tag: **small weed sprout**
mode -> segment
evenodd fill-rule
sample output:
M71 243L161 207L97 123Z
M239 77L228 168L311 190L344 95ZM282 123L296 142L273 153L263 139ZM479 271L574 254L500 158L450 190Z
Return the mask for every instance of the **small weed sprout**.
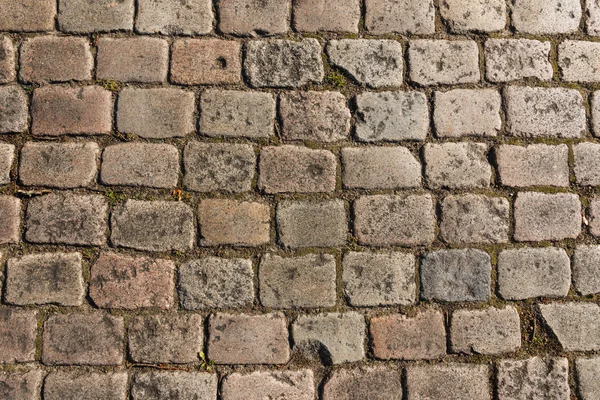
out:
M214 362L212 360L208 360L204 352L202 352L202 351L198 353L199 359L200 357L201 363L200 368L205 371L207 372L211 372L214 366Z

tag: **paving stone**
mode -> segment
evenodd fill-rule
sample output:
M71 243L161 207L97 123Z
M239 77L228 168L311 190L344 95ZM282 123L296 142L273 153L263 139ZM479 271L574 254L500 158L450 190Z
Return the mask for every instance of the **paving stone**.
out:
M100 79L113 80L123 82L156 83L160 83L166 81L169 65L169 44L166 40L150 37L134 37L130 38L101 38L98 45L96 78Z
M362 361L365 357L365 331L366 327L363 315L355 312L345 313L326 313L315 315L302 315L297 318L292 327L292 333L295 350L305 353L318 355L324 364L331 365Z
M336 305L336 262L334 256L327 254L310 254L305 256L284 258L273 254L265 254L260 262L259 273L260 299L262 306L279 309L283 308L318 307L332 307Z
M487 159L488 145L483 143L468 143L452 143L426 144L424 148L425 174L425 178L429 187L438 189L441 188L458 189L473 188L482 188L489 187L492 176L492 171Z
M465 2L464 0L443 0L440 5L440 12L442 17L453 32L465 32L469 31L488 32L499 31L505 28L507 21L507 9L505 0L469 0Z
M435 359L446 355L446 337L443 313L431 309L421 311L413 316L394 314L372 318L370 324L373 353L376 358L388 360L393 359L410 360ZM427 331L427 335L422 334Z
M600 82L600 72L597 67L600 62L600 43L585 41L580 41L566 40L559 45L558 50L559 57L558 64L562 73L562 79L569 82L594 83Z
M27 208L27 215L25 221L26 229L25 236L26 240L32 243L40 243L100 246L106 244L106 232L108 227L106 218L108 207L104 197L100 195L83 195L56 192L31 199Z
M341 93L328 91L322 92L309 91L311 92L296 92L284 93L280 96L279 109L283 130L281 135L284 140L305 140L329 142L346 139L349 135L351 114L346 104L347 100Z
M371 93L367 92L357 95L356 100L357 111L356 134L357 138L362 141L391 141L414 140L425 140L429 129L429 110L426 96L420 92L412 91L410 92L381 92Z
M272 94L268 93L258 92L214 90L208 89L201 94L200 101L200 133L213 137L233 137L266 138L274 135L274 122L276 115L276 102Z
M581 3L577 0L521 0L512 4L512 24L518 33L540 34L555 34L575 32L579 29L580 22L582 15Z
M222 400L261 400L267 398L297 400L311 400L315 398L315 387L313 371L306 369L294 371L287 370L281 371L256 371L252 373L233 373L226 376L223 381L221 391Z
M395 146L397 147L350 147L342 148L341 155L343 168L342 173L342 180L345 188L376 189L391 189L416 188L421 187L421 164L411 152L405 147Z
M433 242L435 238L436 217L434 211L433 199L430 194L422 195L384 195L362 196L354 202L354 224L358 241L362 244L377 246L388 246L392 245L409 246L429 244Z
M37 333L37 321L38 315L35 310L21 310L10 308L4 308L0 310L0 364L9 364L35 361ZM2 393L2 377L0 374L0 393Z
M296 31L307 32L318 32L322 31L337 32L345 32L358 33L358 25L361 17L360 0L299 0L294 3L294 27Z
M168 251L172 250L185 251L192 248L195 240L195 219L191 207L184 203L172 201L153 201L127 200L125 205L113 211L111 219L111 226L112 230L111 239L112 245L148 251Z
M593 400L596 395L600 392L600 380L597 379L600 374L600 358L596 357L594 358L580 358L576 359L575 363L579 394L583 400Z
M574 252L572 270L572 280L577 292L585 296L593 294L600 293L600 246L592 245L579 245Z
M157 188L172 188L177 186L180 171L179 160L179 151L175 146L167 144L133 143L121 143L105 148L102 155L101 178L102 182L107 185L141 186Z
M375 88L390 86L401 86L403 82L403 71L404 67L402 46L400 42L393 40L347 39L329 41L327 48L330 63L344 70L360 84Z
M203 319L200 315L192 314L165 314L161 315L136 316L129 324L128 332L129 356L133 362L144 363L159 363L172 364L193 363L198 361L198 353L202 351L204 338L203 331Z
M220 191L236 193L251 191L256 168L256 157L253 145L245 144L213 143L189 142L186 146L184 152L184 166L185 172L184 183L187 188L193 191L205 192Z
M558 145L532 144L527 146L501 145L495 149L495 155L501 183L505 186L516 187L546 186L569 187L569 149L567 145L563 144Z
M542 81L548 81L552 79L554 73L550 58L551 43L548 41L541 41L525 39L488 39L485 43L486 76L489 81L496 82L506 82L528 78L536 78Z
M409 76L411 81L421 85L476 83L480 81L479 60L479 50L476 42L469 40L438 40L421 39L409 41L408 56L410 65Z
M175 265L173 261L146 257L132 257L116 253L103 252L94 263L91 269L89 296L97 307L102 308L136 310L142 308L149 308L168 309L172 307L174 302L174 283Z
M112 399L113 400L127 400L128 377L126 372L90 373L52 372L44 379L44 400L76 400L84 398L90 400Z
M111 92L98 86L71 87L67 86L44 86L34 91L32 103L32 134L37 135L45 135L52 136L71 135L106 134L110 133L112 129L113 102Z
M286 33L290 27L290 20L291 0L220 0L218 4L219 18L219 30L224 33L245 36L269 35Z
M4 222L0 226L0 244L17 243L20 241L21 235L20 231L21 229L21 201L14 197L4 195L0 195L0 220Z
M399 252L387 253L359 252L348 252L343 259L343 270L342 279L344 287L344 293L351 305L358 307L371 307L393 305L408 305L414 303L416 299L415 264L415 258L413 254Z
M239 42L229 40L211 39L181 39L175 41L172 48L171 73L171 82L184 85L229 84L241 83L241 46Z
M19 86L13 85L8 85L4 86L0 86L0 133L20 133L26 131L28 128L28 99L26 94Z
M248 42L246 46L246 55L244 65L245 72L252 87L287 87L296 88L312 83L319 83L323 81L324 75L321 44L315 39L309 38L298 42L289 40L259 40Z
M596 36L600 36L600 1L596 0L587 0L586 3L585 13L586 17L586 30L589 35Z
M0 84L8 83L14 81L16 78L16 51L15 47L11 38L7 36L0 35ZM2 23L0 20L0 24Z
M567 295L570 287L571 278L570 261L569 257L563 249L551 247L531 248L509 249L501 251L498 256L498 291L501 297L507 300L518 300L539 297L561 297Z
M132 400L148 400L169 399L174 398L180 400L191 400L195 399L204 400L213 400L217 398L218 382L217 374L202 372L172 371L155 371L134 374L131 391Z
M597 304L589 303L579 303L572 302L568 303L562 303L540 304L538 307L546 323L566 351L596 351L600 349L600 308Z
M47 36L39 36L25 40L21 46L19 75L21 80L25 82L42 82L46 81L61 82L73 80L80 81L92 79L92 70L94 66L94 61L87 38Z
M396 33L403 34L433 34L435 31L435 10L433 0L420 1L416 2L409 0L366 0L366 16L365 21L366 29L371 33L376 35Z
M544 358L536 357L522 360L503 360L497 363L497 388L499 400L523 400L536 398L548 400L567 400L571 398L570 394L568 372L568 362L567 358L551 357Z
M532 192L519 192L514 204L514 217L515 221L514 232L514 238L518 241L529 241L560 240L570 238L577 238L581 232L582 214L581 205L578 195L570 193L561 193L551 194Z
M547 137L570 138L578 138L586 133L586 114L581 93L576 89L509 86L505 91L507 110L506 128L509 135L530 138Z
M595 236L600 236L600 198L593 197L590 201L588 212L589 216L589 229L591 234Z
M19 168L19 181L26 186L43 186L64 189L88 186L94 182L97 174L97 163L99 156L99 146L94 142L51 143L35 142L28 142L22 147Z
M399 371L386 367L362 367L355 369L344 369L336 370L325 384L323 388L323 400L341 400L339 399L354 400L366 399L375 400L402 400L402 387L401 374Z
M248 202L225 199L205 199L200 201L198 208L198 216L201 238L201 244L206 246L227 244L243 246L257 246L270 242L270 205L258 202Z
M0 9L2 9L0 16L0 31L20 31L25 32L46 31L50 31L54 29L57 2L53 0L0 0Z
M316 247L334 247L343 246L346 242L348 229L345 203L341 200L334 200L296 201L288 200L279 202L277 209L277 225L279 240L285 247L295 248Z
M416 365L408 367L406 375L408 396L406 400L419 400L423 399L432 400L442 400L450 398L454 399L489 400L491 391L488 375L489 368L487 365L448 363L439 365Z
M195 102L194 93L176 88L125 88L120 92L117 105L117 126L120 132L134 134L144 138L155 139L161 139L173 137L183 137L195 131Z
M14 371L10 372L4 371L0 372L0 397L9 400L40 400L40 396L43 382L43 371L38 369L35 369L27 371Z
M236 314L238 315L218 313L210 317L209 322L208 356L217 364L284 364L288 362L290 355L288 339L288 331L286 317L281 313L272 313L257 315Z
M445 92L435 91L435 97L434 120L437 137L445 137L482 136L496 136L502 127L502 121L500 116L501 102L501 95L494 89L478 89L474 90L464 89L456 89Z
M440 250L427 253L421 261L421 298L428 300L433 300L450 302L469 301L486 301L490 299L491 275L492 268L490 256L486 252L476 249L454 249L450 250Z
M97 0L93 1L85 0L61 0L59 5L58 14L58 23L61 31L76 33L106 32L117 30L132 30L135 11L134 0Z
M600 145L595 143L581 143L573 145L574 161L574 165L573 167L577 183L583 186L600 186L600 174L596 171L600 166Z
M179 2L168 0L139 0L136 22L136 30L141 33L159 33L165 35L200 35L212 32L214 18L211 0L186 0L183 2Z
M85 293L84 282L82 272L82 257L80 253L44 253L27 255L20 258L12 258L8 260L5 284L5 299L9 304L24 305L31 305L54 304L65 306L79 306L83 304Z
M488 308L481 310L458 310L453 312L450 327L451 348L454 353L491 355L517 351L521 346L520 318L516 308L507 305L504 309Z
M11 182L11 178L10 174L14 160L15 146L11 144L4 143L0 143L0 185L4 185Z
M258 182L258 187L266 193L313 192L332 192L336 189L337 167L337 158L332 152L325 150L314 150L304 147L298 146L282 145L284 146L263 147L260 154L260 174Z
M229 259L213 257L208 257L187 262L179 267L178 293L181 306L186 309L191 310L214 308L229 308L244 307L252 305L254 298L254 273L251 259Z
M123 361L123 349L124 325L122 317L115 317L103 312L93 312L86 314L56 314L49 316L44 325L43 333L42 362L46 365L68 365L72 364L93 365L120 365Z

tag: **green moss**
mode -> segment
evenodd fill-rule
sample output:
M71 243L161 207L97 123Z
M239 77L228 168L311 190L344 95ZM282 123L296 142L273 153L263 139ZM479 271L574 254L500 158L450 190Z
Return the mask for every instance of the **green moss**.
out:
M105 196L108 200L111 205L116 203L119 202L124 201L128 198L127 197L124 193L118 193L111 190L109 190L105 192Z
M112 92L119 92L123 85L120 83L114 80L107 79L105 80L100 81L100 84L103 88Z
M338 88L342 88L346 86L347 81L345 77L341 72L337 71L330 71L326 78L326 82L331 85Z

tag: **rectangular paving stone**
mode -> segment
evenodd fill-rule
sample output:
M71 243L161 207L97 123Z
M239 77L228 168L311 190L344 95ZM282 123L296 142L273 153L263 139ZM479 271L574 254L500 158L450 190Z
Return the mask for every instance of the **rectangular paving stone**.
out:
M600 166L600 144L584 142L573 146L574 162L573 168L574 170L576 181L580 186L596 186L600 185L600 175L597 171Z
M0 220L4 222L0 226L0 244L19 243L21 236L20 229L21 231L21 202L18 198L6 195L0 195Z
M347 32L358 33L358 25L361 17L360 0L299 0L294 3L294 27L296 31L307 32L318 32L322 31L335 32Z
M219 22L219 30L224 33L245 36L273 35L286 33L290 28L290 20L291 0L263 0L258 2L254 0L220 0L218 4Z
M531 144L527 146L501 145L495 149L495 155L501 183L505 186L516 187L547 186L564 187L568 187L570 182L569 171L569 149L567 145L563 144L557 145L535 144Z
M470 31L483 32L490 32L503 30L507 22L507 8L505 0L444 0L440 5L440 12L442 17L453 32L466 32Z
M37 334L37 325L38 315L36 310L23 310L12 308L4 308L0 310L0 364L11 364L35 361ZM3 392L0 387L0 394ZM0 375L0 383L2 379Z
M175 394L179 399L184 400L197 398L203 400L214 400L217 398L218 382L218 377L216 373L177 371L153 371L151 372L141 372L134 375L132 380L131 391L132 400L145 400L168 399Z
M61 31L72 33L81 33L104 32L119 30L132 31L135 9L134 0L96 0L92 2L85 0L61 0L59 3L58 16L58 23Z
M29 370L8 372L4 371L0 372L0 396L5 399L34 400L40 400L44 374L42 370L37 368Z
M408 49L409 69L409 77L411 81L421 85L455 84L466 83L476 83L480 81L479 60L479 50L476 42L471 40L439 40L419 39L410 41Z
M592 134L597 137L600 136L600 91L597 91L592 94L591 99L591 118Z
M588 41L580 41L566 40L558 46L558 62L562 75L562 79L569 82L592 83L600 82L600 72L597 67L600 62L600 43Z
M11 182L11 176L10 176L13 164L15 157L15 146L11 144L5 143L0 143L0 185L4 185Z
M486 136L491 137L496 136L502 127L502 121L500 116L501 102L501 95L494 89L478 89L474 90L464 89L456 89L445 92L435 91L434 119L436 136L441 137Z
M572 278L574 286L577 292L585 296L597 293L600 293L600 246L592 245L578 245L574 252L572 260Z
M569 351L596 351L600 349L600 306L592 303L586 303L571 302L567 303L560 303L540 304L537 306L543 318L550 329L557 338L564 350Z
M508 82L528 78L536 78L542 81L548 81L552 79L554 72L550 59L551 42L547 41L541 41L526 39L488 39L485 43L486 77L493 82Z
M585 5L586 25L586 31L589 35L596 36L600 36L600 2L597 0L587 0Z
M187 0L184 2L179 2L168 0L139 0L135 29L139 32L144 33L153 34L157 33L165 35L200 35L212 32L214 18L211 0Z
M539 0L521 0L512 4L512 23L517 32L541 35L542 34L557 34L574 32L578 30L582 14L581 3L577 0L549 0L542 2Z
M590 233L594 236L600 236L600 198L596 197L592 197L589 202L588 212L589 218L589 229Z
M45 400L76 400L81 398L90 399L100 399L123 400L127 400L128 377L126 372L90 373L66 372L52 372L45 377L43 391Z
M268 371L257 371L250 373L232 373L226 376L222 382L221 395L223 400L260 400L265 398L303 400L313 400L315 397L315 385L313 372L308 369L302 369L300 370Z
M442 400L450 398L455 399L486 400L490 399L491 388L488 376L489 367L486 365L470 364L448 363L447 364L410 366L406 369L408 400L419 400L423 399L434 400Z
M172 47L171 70L171 82L184 85L230 84L241 83L241 45L238 41L215 39L180 39L175 41Z
M12 40L9 36L0 35L0 83L5 84L14 81L16 78L16 50L14 44Z
M323 387L323 400L352 399L391 400L402 400L402 389L401 372L389 367L362 367L353 369L342 369L334 371Z
M600 357L593 357L587 358L581 357L576 359L575 365L578 388L582 400L593 400L597 393L600 393L600 382L597 378L600 374Z
M566 400L570 399L569 379L568 372L569 368L567 359L560 357L549 357L543 358L537 357L533 357L522 360L501 360L497 365L497 391L499 400L524 400L534 398L542 398L546 400Z
M23 32L50 31L54 29L57 2L53 0L0 0L0 9L3 11L0 14L0 31L19 31Z
M28 97L20 87L16 85L4 85L0 87L0 134L11 133L22 133L28 129L28 123L29 119L28 115L29 111L28 106Z
M435 10L433 0L428 0L415 2L411 0L365 0L366 11L365 24L368 31L375 35L396 33L401 34L431 34L435 32Z
M425 179L429 187L438 189L442 188L453 189L483 188L489 187L492 176L492 170L487 158L488 146L484 143L452 143L426 144L424 148L425 175Z

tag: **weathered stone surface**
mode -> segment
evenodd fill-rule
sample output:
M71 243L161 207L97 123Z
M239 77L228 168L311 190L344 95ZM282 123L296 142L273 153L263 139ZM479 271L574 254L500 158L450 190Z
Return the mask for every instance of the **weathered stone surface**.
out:
M233 373L226 376L222 383L221 394L223 400L261 400L267 398L278 399L301 400L313 400L315 397L315 385L313 371L306 369L295 371L286 370L282 371L257 371L245 374L239 373Z
M253 145L245 144L213 143L189 142L184 149L184 168L185 172L184 183L187 188L194 191L205 192L220 191L237 193L251 190L256 167L256 157Z
M252 304L254 299L254 273L251 260L247 259L229 259L213 257L207 257L188 262L180 266L179 271L178 290L180 303L183 308L191 310L214 308L231 308L248 306Z
M587 0L586 3L585 13L587 18L586 19L586 30L589 35L600 36L600 1L596 0Z
M551 43L548 41L541 42L536 40L524 39L488 39L485 43L486 77L493 82L506 82L528 78L536 78L542 81L548 81L552 79L554 73L550 58Z
M414 303L416 299L415 258L413 254L397 252L389 253L357 252L350 252L344 256L342 265L343 269L342 279L344 286L344 293L351 305L361 307L395 305L406 305Z
M570 82L593 83L600 82L600 71L598 71L598 65L600 62L600 43L585 41L580 41L566 40L560 44L558 50L559 54L558 63L562 73L562 79Z
M554 34L574 32L578 30L582 15L581 4L579 0L521 0L512 4L512 22L515 29L521 33L538 34Z
M357 138L362 141L390 141L413 140L425 140L429 129L429 110L426 96L420 92L412 91L410 92L383 92L371 93L367 92L360 94L356 97L357 112L356 133Z
M209 358L217 364L284 364L288 362L290 356L287 323L285 316L281 313L273 313L258 315L234 314L224 314L220 313L211 316L209 320L209 331L208 352Z
M489 187L492 175L492 171L487 158L488 145L483 143L466 143L452 143L426 144L424 148L425 174L425 178L428 186L432 188L440 188L459 189Z
M453 32L479 31L488 32L503 30L507 22L507 9L505 0L443 0L440 5L440 10L442 18L446 21Z
M292 328L292 333L295 349L313 355L318 354L324 364L337 364L361 361L365 356L365 323L364 318L361 314L353 312L345 313L329 313L314 315L303 315L298 317Z
M0 31L22 31L26 32L45 31L50 31L54 29L57 2L51 0L0 0L0 9L2 9L2 13L0 13Z
M544 186L569 187L569 149L567 145L563 144L558 145L532 144L527 146L501 145L496 148L495 154L501 182L503 186L518 187Z
M15 80L16 76L16 52L15 47L11 38L7 36L1 35L0 38L0 83L4 84ZM2 23L0 20L0 24Z
M392 40L346 39L333 40L328 43L327 52L331 63L347 72L360 84L375 88L390 86L401 86L403 82L403 55L402 46L399 42Z
M401 373L395 369L384 367L362 367L357 369L342 369L335 371L323 387L323 400L337 400L341 399L352 400L368 399L373 400L402 400L402 388Z
M393 359L410 360L435 359L446 355L446 337L443 313L432 309L422 311L411 317L398 314L393 314L385 316L372 318L370 324L370 330L372 341L373 355L379 359Z
M174 285L175 263L169 260L157 259L146 257L132 257L115 253L102 253L92 266L90 279L89 296L97 307L103 308L135 310L142 308L152 308L167 309L172 307L174 302Z
M99 246L106 243L107 219L108 206L103 196L99 195L83 195L56 192L31 199L27 208L27 215L25 221L26 228L25 237L27 241L34 243L66 244L75 245L94 245Z
M119 247L125 247L149 251L167 251L171 250L184 251L192 249L195 239L195 219L191 207L184 203L171 201L151 201L127 200L125 205L113 211L111 219L111 226L112 230L111 239L112 244Z
M127 400L128 377L126 372L92 373L62 372L52 372L44 379L44 400L76 400L80 399L95 400L109 399L114 400Z
M19 86L13 85L7 85L5 86L0 86L0 133L21 133L28 129L28 99L24 91Z
M35 360L37 334L37 321L38 315L36 311L32 310L21 310L10 308L4 308L0 310L0 364L8 364L26 362L32 362ZM2 377L0 374L0 394L2 394Z
M184 85L225 84L232 84L241 82L241 46L239 42L229 40L213 39L181 39L174 42L172 47L171 78L172 82Z
M380 246L395 245L410 246L433 243L436 234L435 230L436 220L434 209L433 199L431 195L418 195L377 195L360 197L354 204L354 211L355 217L354 221L356 234L360 243L369 245Z
M20 241L21 235L20 231L21 227L21 202L18 198L2 195L0 198L0 220L3 222L0 226L0 244L17 243Z
M442 400L451 398L455 399L486 400L490 399L489 367L485 365L470 364L448 363L449 364L433 365L411 366L407 368L407 378L408 400Z
M435 31L435 10L433 0L427 0L415 2L411 0L366 0L366 15L365 22L367 30L374 35L383 34L397 33L401 34L433 34Z
M490 298L491 274L492 269L490 256L486 252L475 249L456 249L452 250L440 250L427 253L421 262L421 298L428 300L433 300L453 302L464 301L486 301Z
M593 358L580 358L576 359L575 363L579 394L583 400L593 400L596 395L600 392L600 380L597 379L600 374L600 358L595 357Z
M258 40L249 42L246 46L246 56L244 66L245 72L249 79L251 85L255 87L300 87L312 83L321 83L324 77L324 69L321 54L321 46L316 39L309 38L298 42L287 40L272 40L268 41Z
M592 303L579 303L571 302L569 303L563 303L539 304L538 307L546 323L566 351L596 351L600 349L600 306Z
M474 90L464 89L456 89L445 92L435 91L435 99L434 118L436 137L445 137L482 136L496 136L503 126L500 115L501 103L501 95L494 89L478 89Z
M261 260L259 271L260 301L263 306L273 308L332 307L336 305L336 262L334 256L327 254L312 254L304 256L284 258L273 254L266 254Z
M10 175L15 157L15 146L11 144L4 143L0 143L0 185L4 185L11 182L11 177Z
M0 397L12 400L40 400L40 396L43 382L43 371L39 369L35 369L27 371L18 371L10 372L4 371L0 372Z
M131 390L132 400L148 400L169 399L174 397L179 400L197 399L202 400L213 400L217 398L218 382L218 378L217 374L202 372L170 371L155 371L151 372L138 373L134 375Z
M595 197L590 201L589 210L589 229L591 234L595 236L600 236L600 198Z
M600 172L597 171L600 169L600 145L595 143L581 143L573 146L574 159L574 163L573 167L577 183L583 186L600 186Z
M581 245L576 248L573 258L572 273L573 274L572 278L575 288L580 294L585 295L600 293L600 246L594 245Z
M134 0L96 0L91 2L87 0L61 0L59 5L58 14L58 23L62 31L74 33L81 33L104 32L118 30L132 30L135 10Z
M409 41L408 55L410 65L409 76L411 81L421 85L453 84L466 83L476 83L480 80L479 61L479 50L476 42L469 40L440 40L418 39Z
M296 31L311 32L327 31L340 32L347 32L358 33L358 25L361 17L360 0L299 0L294 3L294 26Z
M136 30L142 33L158 33L168 35L198 35L210 33L212 30L214 17L213 13L211 0L187 0L184 2L179 2L168 0L139 0L136 22Z
M551 357L546 358L535 357L523 360L503 360L497 363L497 374L498 398L501 400L523 400L537 398L549 400L567 400L571 398L570 395L568 371L568 360L565 358Z
M169 67L169 42L163 39L148 37L135 37L131 38L101 38L98 45L96 78L126 82L153 83L160 83L166 80Z
M571 274L569 257L563 249L551 247L544 248L532 248L510 249L501 251L498 256L498 291L502 298L509 300L518 300L539 297L559 297L566 296L570 288Z
M221 0L218 5L219 17L219 30L224 33L246 36L268 35L285 33L289 30L290 20L291 0L265 0L261 1L249 0Z

